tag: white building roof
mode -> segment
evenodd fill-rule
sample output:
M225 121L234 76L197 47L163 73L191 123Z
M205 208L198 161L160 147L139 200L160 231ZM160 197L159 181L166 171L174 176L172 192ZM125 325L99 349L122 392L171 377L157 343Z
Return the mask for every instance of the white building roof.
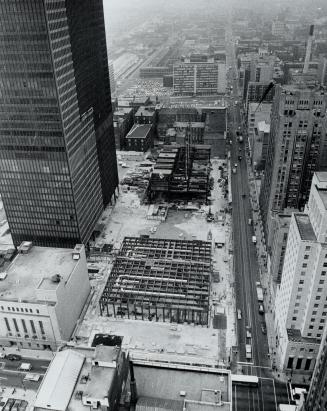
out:
M265 122L266 121L259 121L258 124L258 131L261 131L265 133L269 133L270 131L270 124Z
M66 411L68 406L84 362L85 356L78 352L71 350L66 350L57 353L50 365L39 389L36 400L34 404L34 409L42 408L44 409L60 411Z

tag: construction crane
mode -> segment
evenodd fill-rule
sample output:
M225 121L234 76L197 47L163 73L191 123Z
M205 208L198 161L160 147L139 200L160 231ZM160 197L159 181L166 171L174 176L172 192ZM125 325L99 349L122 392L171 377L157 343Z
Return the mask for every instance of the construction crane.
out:
M268 94L273 88L275 86L275 82L272 80L267 87L262 96L256 109L254 113L256 113L256 112L261 105L265 98Z

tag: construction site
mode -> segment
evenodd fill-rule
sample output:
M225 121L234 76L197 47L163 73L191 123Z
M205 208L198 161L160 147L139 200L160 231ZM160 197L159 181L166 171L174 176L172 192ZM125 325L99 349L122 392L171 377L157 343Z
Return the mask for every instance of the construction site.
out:
M170 145L164 146L157 160L152 173L148 190L148 196L151 201L160 195L169 199L179 198L196 199L202 200L207 203L210 193L209 176L210 178L210 155L211 149L209 145L193 145L188 144L184 145Z
M109 317L179 323L185 323L205 326L209 326L209 305L210 283L212 268L212 254L210 242L194 240L193 241L152 238L145 236L138 237L125 237L119 251L99 302L101 315Z

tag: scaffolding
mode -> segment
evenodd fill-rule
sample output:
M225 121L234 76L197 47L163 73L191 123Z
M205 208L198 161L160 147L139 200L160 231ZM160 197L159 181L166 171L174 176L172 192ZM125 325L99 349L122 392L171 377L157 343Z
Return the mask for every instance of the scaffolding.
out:
M164 146L163 150L160 154L150 179L150 183L148 193L151 200L158 194L167 194L168 197L175 196L184 196L200 198L207 200L210 194L210 187L209 183L210 171L210 146L206 145L192 145L188 144L181 146Z
M151 320L175 323L185 323L208 326L210 281L212 269L211 242L162 239L155 239L140 237L125 237L100 300L100 311L102 315L133 319Z

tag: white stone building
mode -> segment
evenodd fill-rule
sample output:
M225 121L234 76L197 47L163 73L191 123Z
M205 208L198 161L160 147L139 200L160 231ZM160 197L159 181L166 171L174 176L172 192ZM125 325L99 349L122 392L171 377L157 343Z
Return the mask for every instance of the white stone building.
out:
M45 349L55 349L64 342L70 339L90 292L90 287L84 245L78 245L73 249L52 248L34 246L29 242L24 242L19 248L19 253L8 268L6 272L2 274L0 284L0 344L4 346L16 346L20 348Z
M327 316L327 177L327 172L316 172L313 177L309 199L304 213L296 213L292 215L286 250L281 283L276 295L275 308L275 321L277 361L277 365L285 370L291 370L292 372L311 373L313 369Z

